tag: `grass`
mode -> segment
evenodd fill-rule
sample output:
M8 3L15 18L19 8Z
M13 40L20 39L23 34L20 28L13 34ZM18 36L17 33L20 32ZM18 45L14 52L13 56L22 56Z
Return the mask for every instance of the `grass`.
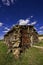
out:
M39 46L43 46L43 41L40 42L33 45Z
M11 53L7 54L6 55L7 50L7 46L1 41L0 42L0 65L43 65L43 50L42 49L32 48L26 49L26 52L21 54L21 57L20 58L16 60L12 54Z

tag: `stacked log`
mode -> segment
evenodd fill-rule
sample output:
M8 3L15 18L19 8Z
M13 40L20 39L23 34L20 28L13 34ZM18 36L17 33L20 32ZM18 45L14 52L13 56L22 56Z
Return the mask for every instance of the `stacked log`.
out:
M33 45L33 37L36 38L34 36L38 37L37 36L37 35L34 30L33 27L34 26L25 26L27 25L23 26L15 25L17 26L15 26L4 36L5 42L8 46L9 49L8 49L10 53L10 51L14 54L15 58L18 58L21 53L21 52L25 51L25 49L30 47L31 45L32 43Z

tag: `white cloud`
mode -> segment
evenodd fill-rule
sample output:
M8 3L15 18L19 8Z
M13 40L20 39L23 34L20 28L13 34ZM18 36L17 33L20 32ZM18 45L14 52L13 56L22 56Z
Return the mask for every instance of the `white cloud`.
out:
M35 21L30 24L33 25L34 25L38 22L36 21Z
M36 21L35 21L31 23L26 24L29 25L34 25L38 22Z
M43 32L43 31L38 31L39 33L42 32Z
M6 30L2 32L6 33L9 31Z
M14 4L15 0L2 0L3 5L10 6L11 3Z
M40 29L43 29L43 26L41 26Z
M31 16L27 19L29 19L33 18L33 16Z
M33 16L30 17L33 18Z
M39 34L43 34L43 31L41 30L38 31Z
M4 25L2 24L4 23L0 22L0 27Z
M31 19L32 18L26 18L28 19L23 20L25 19L21 19L17 22L19 22L19 25L34 25L38 22L36 21L30 23ZM31 17L33 17L32 15Z
M22 19L19 20L19 25L26 25L31 21L28 19L24 20Z
M5 27L5 30L9 31L10 29L7 27Z
M3 4L3 5L10 6L10 1L8 0L2 0Z
M6 29L2 32L6 32L5 33L9 31L10 29L7 27L4 28Z
M28 23L27 25L32 25Z
M35 30L39 30L35 27L34 28Z

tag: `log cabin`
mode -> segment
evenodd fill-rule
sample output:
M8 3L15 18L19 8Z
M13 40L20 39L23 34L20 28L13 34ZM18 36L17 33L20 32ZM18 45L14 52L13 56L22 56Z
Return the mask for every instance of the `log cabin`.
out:
M20 53L23 52L26 48L28 48L34 44L38 42L38 34L37 31L35 30L34 26L31 25L16 25L11 28L10 31L7 32L6 34L4 35L4 42L5 42L5 44L8 46L8 49L10 49L11 52L13 52L14 55L18 56ZM17 54L17 55L16 54Z

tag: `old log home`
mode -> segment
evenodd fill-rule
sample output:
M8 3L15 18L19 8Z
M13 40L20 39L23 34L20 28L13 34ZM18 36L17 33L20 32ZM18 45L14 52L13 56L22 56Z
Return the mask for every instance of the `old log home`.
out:
M4 36L4 41L8 47L9 51L13 52L13 54L17 56L27 48L28 48L33 45L33 44L38 42L38 34L34 27L35 26L29 25L16 25L12 27L10 31L7 32Z

